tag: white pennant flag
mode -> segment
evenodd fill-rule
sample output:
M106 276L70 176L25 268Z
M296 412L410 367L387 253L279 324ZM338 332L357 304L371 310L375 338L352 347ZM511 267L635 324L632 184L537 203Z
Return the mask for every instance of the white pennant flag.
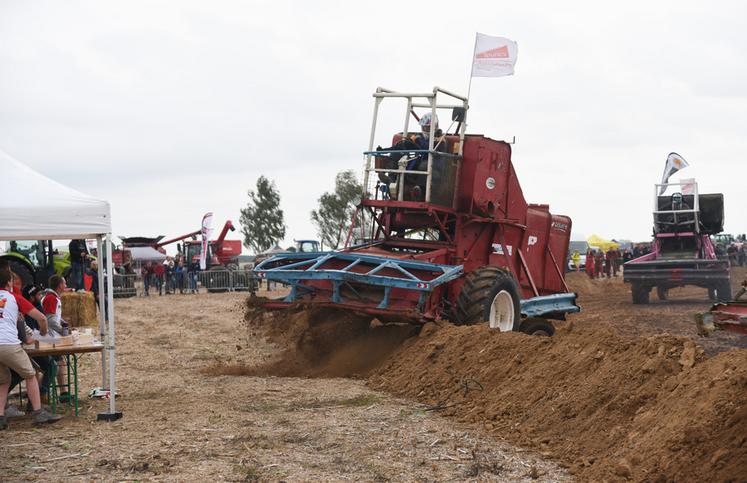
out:
M514 74L514 66L517 60L518 48L517 43L507 38L490 36L479 33L477 33L473 58L472 73L472 77L500 77Z
M201 243L201 251L200 255L199 264L201 270L206 270L209 240L212 231L211 226L213 214L210 212L205 214L202 220L201 234L202 238Z
M666 184L671 176L678 171L685 168L690 165L678 154L673 152L668 155L666 162L661 184ZM661 186L660 189L659 195L662 195L666 190L666 186Z

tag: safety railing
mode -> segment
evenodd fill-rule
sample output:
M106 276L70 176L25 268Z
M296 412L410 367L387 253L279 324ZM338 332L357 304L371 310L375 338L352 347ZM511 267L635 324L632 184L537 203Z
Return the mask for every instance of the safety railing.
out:
M364 152L366 159L366 166L364 176L364 189L371 193L370 181L384 177L392 179L392 183L384 182L385 196L400 201L406 201L405 179L413 180L425 178L424 182L415 181L415 185L424 187L423 199L426 203L435 202L449 206L454 203L453 196L444 197L434 193L434 178L449 179L455 186L458 181L459 161L462 155L466 125L466 112L469 106L467 98L437 87L427 93L402 93L379 87L373 95L375 102L368 150ZM386 98L400 98L406 101L404 124L401 134L403 141L410 135L409 126L411 116L415 117L414 108L428 108L431 119L427 149L410 146L404 149L390 149L379 151L374 149L377 122L381 102ZM439 144L444 143L443 137L437 141L436 112L444 109L452 109L452 123L458 122L456 133L459 139L454 152L448 153L439 148ZM438 97L439 93L458 101L454 104L439 104ZM417 165L423 165L412 161L427 158L425 169L417 169ZM389 160L386 166L377 166L374 162L376 158ZM441 173L445 171L455 171L447 176ZM449 133L447 128L443 133Z
M125 275L115 274L112 279L113 285L113 296L116 298L132 297L137 295L137 276L134 274L123 274Z
M160 276L149 275L144 278L139 275L115 275L115 297L144 296L175 293L186 293L206 291L212 293L256 290L258 286L258 280L251 270L210 269L212 270L176 272Z

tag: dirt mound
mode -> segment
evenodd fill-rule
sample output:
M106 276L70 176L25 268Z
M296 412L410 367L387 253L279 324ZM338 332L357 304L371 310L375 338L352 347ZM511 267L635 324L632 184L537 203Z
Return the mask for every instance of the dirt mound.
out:
M218 363L205 370L208 374L298 376L305 377L365 377L372 370L378 367L400 346L403 341L416 333L417 328L409 324L382 324L368 316L358 315L352 312L327 308L307 308L299 306L280 311L267 311L257 306L257 301L249 299L245 319L250 329L259 335L264 335L283 349L278 358L256 368Z
M533 447L570 465L574 473L588 480L632 478L638 480L738 481L747 476L747 350L733 350L708 359L690 339L665 335L634 339L620 337L610 330L569 325L551 338L531 337L516 333L503 334L481 326L439 328L430 323L417 338L408 339L368 380L373 387L418 399L461 421L476 423L516 443Z

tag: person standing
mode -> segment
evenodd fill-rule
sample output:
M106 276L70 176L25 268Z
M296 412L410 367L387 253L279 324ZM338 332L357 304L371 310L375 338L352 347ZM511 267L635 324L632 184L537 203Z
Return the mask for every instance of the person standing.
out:
M612 270L613 257L612 253L613 249L609 248L611 249L608 249L604 256L604 271L606 278L611 278Z
M88 256L88 252L85 240L79 239L73 239L69 244L69 251L71 263L70 282L72 289L78 291L76 290L84 289L84 277L85 263Z
M197 286L197 273L200 269L199 262L200 261L194 260L188 265L189 287L190 293L194 294L199 293Z
M142 266L141 271L141 276L143 281L144 289L144 295L149 297L149 291L151 276L151 262L149 261Z
M577 251L579 250L574 250L571 257L573 263L576 271L577 272L581 271L580 270L581 257L579 252Z
M595 257L594 252L590 247L587 251L586 256L585 269L587 274L590 279L595 279Z
M159 296L163 295L163 283L165 271L163 263L155 262L153 266L153 270L155 285L158 290Z
M604 259L604 255L601 249L596 253L594 260L595 262L595 278L603 278Z

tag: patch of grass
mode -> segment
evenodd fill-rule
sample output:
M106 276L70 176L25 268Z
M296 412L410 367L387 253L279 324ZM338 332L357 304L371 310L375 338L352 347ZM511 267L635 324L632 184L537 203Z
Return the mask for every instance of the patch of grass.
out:
M345 407L349 408L360 407L366 407L377 404L381 401L381 398L373 394L364 394L348 398L317 399L291 404L290 409L310 409L336 407Z
M342 406L351 407L366 407L377 404L382 400L379 397L373 394L364 394L357 396L340 401Z
M257 482L261 480L262 474L259 468L254 464L242 461L238 464L234 465L234 471L241 477L241 481L248 482Z
M403 418L413 416L424 417L427 413L425 409L417 408L413 408L415 409L400 409L399 413L399 417Z
M242 409L243 411L247 412L268 413L275 412L283 408L283 406L277 403L269 401L260 401L255 403L250 404Z
M260 434L248 432L235 438L234 441L242 444L252 449L258 448L259 449L270 449L277 446L277 441L268 437L264 434Z
M281 436L281 441L285 443L294 444L302 444L307 442L311 440L310 433L301 434L294 432L288 432Z

